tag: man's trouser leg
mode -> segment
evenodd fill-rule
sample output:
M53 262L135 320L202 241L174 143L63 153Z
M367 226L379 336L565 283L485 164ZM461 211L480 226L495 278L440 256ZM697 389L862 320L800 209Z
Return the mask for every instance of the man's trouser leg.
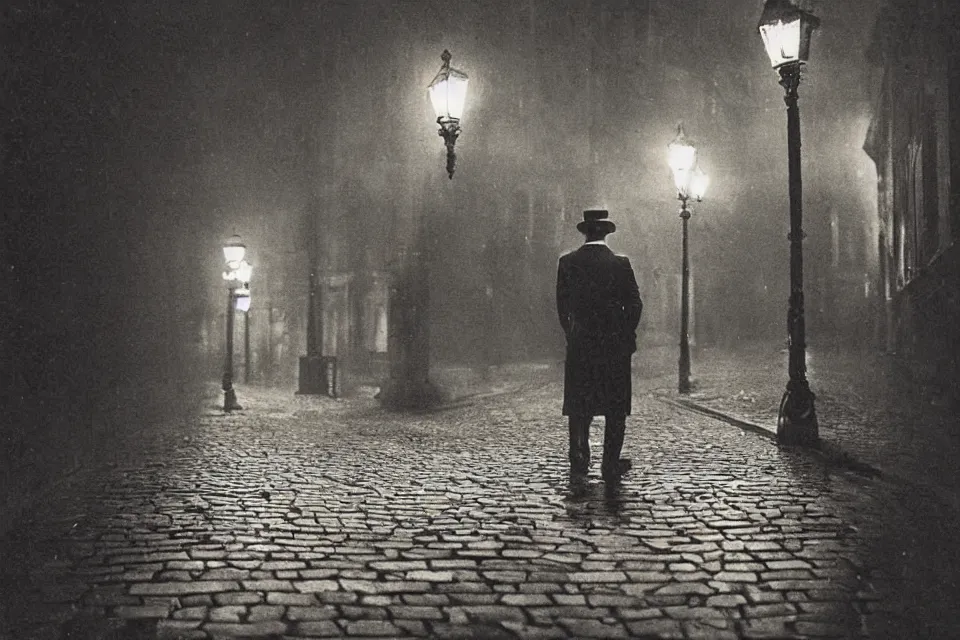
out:
M618 474L618 467L620 456L625 434L625 415L605 415L605 422L604 448L603 455L602 470L604 475Z
M589 467L590 457L589 429L593 416L579 416L569 415L569 456L571 473L578 474L586 474Z

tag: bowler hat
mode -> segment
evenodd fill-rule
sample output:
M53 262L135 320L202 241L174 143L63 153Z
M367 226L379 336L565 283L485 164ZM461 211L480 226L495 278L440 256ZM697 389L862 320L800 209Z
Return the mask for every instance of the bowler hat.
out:
M608 233L612 233L616 231L616 226L614 222L609 219L609 211L600 209L592 209L583 211L583 220L577 224L577 228L581 233L585 233L590 229L594 229Z

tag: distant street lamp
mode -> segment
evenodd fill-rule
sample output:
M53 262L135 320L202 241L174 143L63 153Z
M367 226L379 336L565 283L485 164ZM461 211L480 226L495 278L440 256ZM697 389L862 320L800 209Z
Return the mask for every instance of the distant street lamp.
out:
M810 13L800 9L786 0L767 0L759 21L758 28L773 67L780 75L780 84L784 87L787 113L790 232L790 292L787 322L789 346L788 383L779 408L777 433L779 441L789 444L815 445L818 441L818 427L813 394L806 379L802 241L803 237L802 218L801 144L798 102L798 89L803 65L808 60L811 35L820 21Z
M246 248L238 235L232 235L223 248L223 253L226 264L226 269L221 276L227 282L228 298L226 317L226 352L222 383L222 389L224 393L223 409L227 412L242 409L237 400L233 385L233 348L234 318L236 309L242 306L245 312L249 307L249 284L252 274L252 265L244 259Z
M465 102L468 81L468 77L465 73L450 66L451 55L449 51L445 49L441 56L443 63L440 70L428 87L429 96L437 116L437 122L440 126L439 135L444 138L447 154L447 163L446 168L450 179L452 179L456 160L454 147L461 130L459 125Z
M252 273L252 265L243 260L238 268L237 279L242 285L235 290L235 310L243 312L243 352L244 356L243 367L244 374L243 379L244 383L249 383L250 377L250 317L249 312L251 300L250 295L249 284Z
M693 143L688 141L680 124L677 129L677 136L668 146L668 162L673 173L679 199L681 203L680 216L682 223L682 261L679 378L678 389L681 394L688 394L691 388L690 379L689 322L689 266L688 243L688 221L691 215L687 205L688 199L693 196L698 202L702 200L708 185L708 179L697 163L697 150Z

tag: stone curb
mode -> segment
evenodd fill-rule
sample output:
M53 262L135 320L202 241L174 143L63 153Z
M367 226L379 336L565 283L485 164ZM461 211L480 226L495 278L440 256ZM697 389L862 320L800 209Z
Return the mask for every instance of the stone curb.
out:
M655 391L654 394L659 400L677 407L700 413L762 436L776 441L776 430L731 415L705 406L688 399L673 397L662 391Z
M943 505L953 511L956 516L960 518L960 496L936 486L915 481L898 473L885 470L857 458L848 451L834 444L821 439L817 448L809 448L803 449L817 456L827 464L843 468L867 477L879 479L901 486L918 488L930 494ZM661 389L652 392L657 399L676 407L709 416L731 425L776 441L776 430L700 404L692 400L676 397L676 395Z
M777 438L776 430L706 406L689 399L673 397L662 391L654 391L655 397L664 402L680 408L703 414L749 432L755 433L776 442ZM816 448L808 448L804 449L816 455L829 464L843 467L863 475L878 478L882 477L895 480L903 484L915 484L904 478L886 473L880 469L853 456L848 452L830 443L821 440Z

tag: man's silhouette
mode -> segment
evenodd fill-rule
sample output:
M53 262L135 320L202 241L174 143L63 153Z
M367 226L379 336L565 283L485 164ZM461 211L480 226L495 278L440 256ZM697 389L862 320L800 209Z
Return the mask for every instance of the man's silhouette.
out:
M635 276L628 257L614 254L605 241L605 237L617 229L605 210L586 210L577 228L585 237L585 244L559 258L556 294L559 320L566 336L563 414L569 417L569 456L572 475L581 476L588 472L590 461L589 429L593 416L605 415L605 429L602 474L605 481L614 482L632 466L629 460L620 458L625 428L625 418L631 411L631 356L636 350L636 329L642 313L642 304Z

